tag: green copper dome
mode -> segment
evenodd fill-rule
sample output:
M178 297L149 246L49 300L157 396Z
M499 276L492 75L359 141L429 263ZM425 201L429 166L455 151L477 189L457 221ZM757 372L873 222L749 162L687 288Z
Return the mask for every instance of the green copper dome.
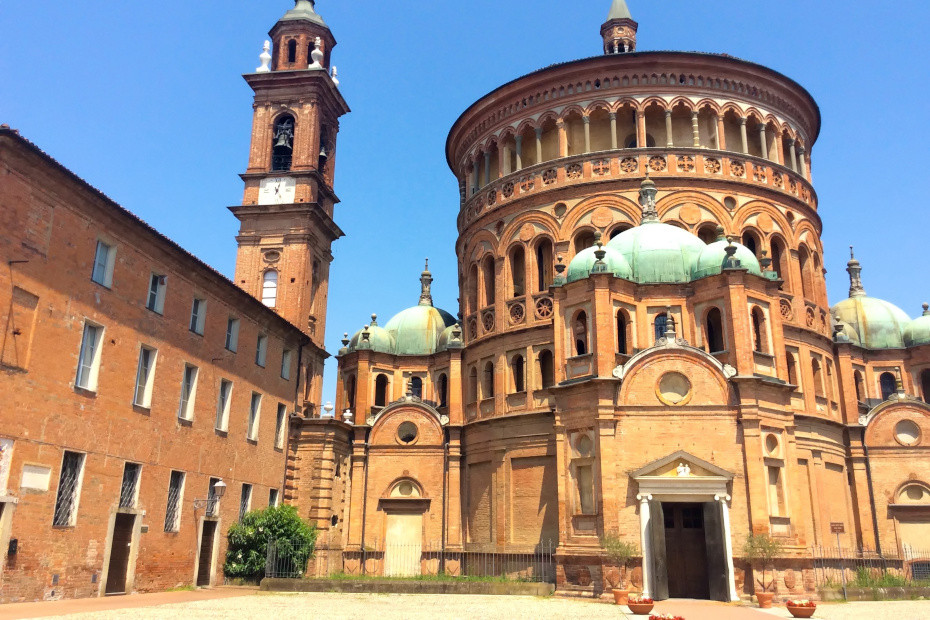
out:
M429 305L419 305L407 309L397 314L386 324L385 329L395 338L395 355L431 355L437 351L440 338L446 328L455 324L456 320L448 313Z
M621 253L633 270L633 281L640 283L689 283L693 269L698 257L706 246L698 237L677 227L654 220L646 220L639 226L622 232L609 242L608 247Z
M584 279L589 276L597 260L596 256L597 246L592 246L581 251L573 258L568 267L566 279L569 283ZM602 246L605 252L604 261L606 265L606 272L612 274L616 277L633 280L633 272L628 262L620 252L607 246Z
M912 347L926 344L930 344L930 306L923 304L923 315L910 322L904 329L903 338L906 347Z
M706 246L700 253L692 271L692 279L695 280L721 273L727 257L726 249L730 243L722 234L716 241ZM760 277L763 275L759 261L750 249L741 244L734 242L736 250L734 256L740 263L740 267L747 270L751 273Z
M835 319L847 324L855 330L863 347L873 349L904 348L903 331L912 319L901 309L886 301L862 295L849 298L838 303L831 309Z
M296 0L294 8L287 11L283 17L278 21L309 21L324 27L328 27L321 16L315 12L315 2L312 0Z
M367 340L362 336L366 329L364 328L353 335L348 346L348 351L353 352L363 348L377 352L388 353L394 353L395 347L394 336L385 329L381 327L377 324L377 315L372 314L372 323L367 327L368 336Z

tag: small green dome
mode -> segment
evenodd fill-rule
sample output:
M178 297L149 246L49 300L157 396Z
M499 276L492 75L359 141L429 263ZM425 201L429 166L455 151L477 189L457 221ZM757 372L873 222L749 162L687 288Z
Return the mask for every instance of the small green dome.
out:
M597 249L595 245L581 251L573 258L568 267L566 279L569 283L583 279L589 276L597 260L595 253ZM607 271L616 277L633 280L633 272L628 262L620 252L607 246L602 246L605 252L604 261L607 266Z
M308 21L328 28L322 17L315 11L315 2L312 0L296 0L295 7L287 11L283 17L278 22L289 21Z
M923 304L923 314L919 317L908 324L904 330L903 337L904 343L906 347L912 347L926 344L930 344L930 306Z
M377 315L372 315L372 323L367 327L368 335L368 342L370 346L362 345L362 348L371 350L376 352L389 353L393 354L395 350L395 343L394 336L385 329L381 327L377 324ZM363 335L364 328L353 335L348 346L348 351L353 352L359 350L359 344L363 342Z
M437 352L440 338L446 328L454 325L457 321L449 313L429 305L422 304L407 309L397 314L386 324L385 329L393 336L395 343L395 355L430 355Z
M437 352L447 351L450 348L463 348L462 334L462 330L460 325L457 323L444 329L439 339L437 346Z
M904 348L903 330L911 323L910 317L901 309L886 301L862 295L856 295L838 303L831 309L836 320L845 323L857 332L861 346L872 349Z
M706 246L701 252L692 271L692 279L694 280L722 273L724 263L727 258L726 249L730 243L724 236L720 236L716 241ZM763 276L759 261L750 249L740 243L734 242L736 249L734 256L740 263L740 267L757 276Z
M706 246L698 237L680 228L656 221L645 221L639 226L622 232L609 242L608 247L621 253L632 268L634 281L640 283L690 283L693 268L698 257Z

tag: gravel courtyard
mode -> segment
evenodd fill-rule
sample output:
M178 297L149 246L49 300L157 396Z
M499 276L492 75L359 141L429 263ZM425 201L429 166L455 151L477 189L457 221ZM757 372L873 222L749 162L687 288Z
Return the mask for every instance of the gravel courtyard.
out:
M613 620L638 617L624 615L617 606L581 600L559 598L457 595L395 595L323 593L301 594L258 593L239 597L68 615L72 619L121 619L131 615L134 620L159 620L172 618L205 619L282 618L286 617L371 620L408 619L434 620L438 617L472 618L486 620L548 619L553 618L590 619L609 618ZM930 601L836 604L822 606L815 617L827 620L916 620L930 617ZM768 613L753 608L682 601L663 604L663 610L686 614L687 620L731 618L761 619L789 616L784 609L775 609Z

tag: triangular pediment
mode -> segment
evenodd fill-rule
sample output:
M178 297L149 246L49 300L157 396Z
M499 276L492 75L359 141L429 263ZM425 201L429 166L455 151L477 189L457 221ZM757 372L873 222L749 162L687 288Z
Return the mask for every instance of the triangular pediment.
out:
M659 477L664 478L725 478L728 482L734 478L733 474L715 465L697 457L683 450L679 450L674 453L655 461L649 463L631 473L631 478L638 479L646 477L653 478Z

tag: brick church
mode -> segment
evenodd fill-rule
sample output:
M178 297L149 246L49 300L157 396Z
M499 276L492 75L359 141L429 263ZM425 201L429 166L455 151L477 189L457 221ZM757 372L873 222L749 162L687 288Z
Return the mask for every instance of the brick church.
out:
M0 129L0 203L9 271L0 273L4 392L17 395L14 408L0 411L0 597L3 601L139 591L221 582L225 528L248 510L284 500L321 530L314 570L419 575L433 550L518 557L554 545L553 579L562 589L599 594L610 571L601 540L611 534L638 545L632 584L650 596L734 600L753 591L755 580L741 550L748 533L766 533L783 543L775 584L781 594L812 593L811 546L839 544L902 558L930 538L930 383L930 310L915 319L889 302L867 296L862 264L851 256L849 297L828 305L817 195L811 180L811 155L822 123L818 106L803 86L770 69L725 55L638 50L637 25L624 0L614 0L600 32L601 54L520 76L477 100L455 121L446 142L446 160L459 185L457 258L460 307L443 310L433 305L428 264L409 308L346 333L339 352L335 412L320 411L331 244L344 234L334 221L338 120L348 112L331 59L336 40L311 0L299 0L273 27L258 69L244 77L255 93L254 120L243 202L230 210L241 223L235 278L230 282L108 199L9 128ZM66 352L56 364L39 367L32 359L55 348ZM55 409L47 418L22 413Z

